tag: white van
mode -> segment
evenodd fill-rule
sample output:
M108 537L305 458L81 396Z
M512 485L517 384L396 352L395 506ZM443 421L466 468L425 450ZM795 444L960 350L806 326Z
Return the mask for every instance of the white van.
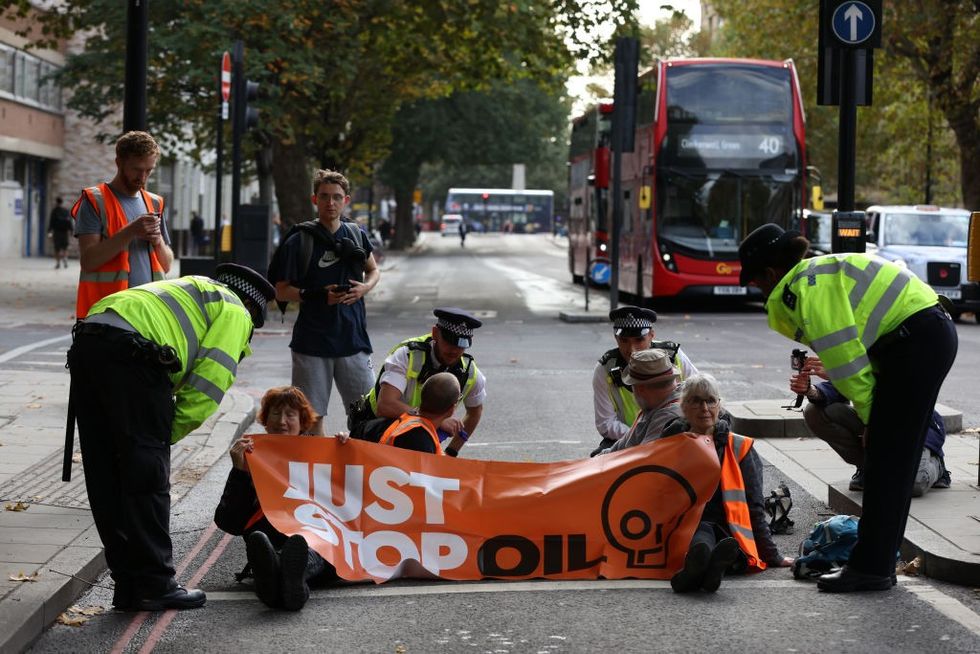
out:
M442 217L441 230L441 234L443 237L448 236L459 236L459 227L462 222L463 218L460 214L444 214Z
M966 261L970 214L968 210L938 207L934 205L892 206L875 205L867 208L868 242L877 246L876 255L905 266L939 293L951 299L954 309L954 317L958 318L960 313L980 310L980 285L966 281Z

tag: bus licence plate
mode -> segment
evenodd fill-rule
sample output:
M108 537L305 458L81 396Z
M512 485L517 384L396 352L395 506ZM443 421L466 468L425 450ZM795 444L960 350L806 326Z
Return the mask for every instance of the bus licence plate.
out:
M960 289L940 288L933 287L935 292L945 296L952 300L960 300L962 296Z
M716 295L747 295L747 288L735 285L724 285L722 286L713 286L713 293Z

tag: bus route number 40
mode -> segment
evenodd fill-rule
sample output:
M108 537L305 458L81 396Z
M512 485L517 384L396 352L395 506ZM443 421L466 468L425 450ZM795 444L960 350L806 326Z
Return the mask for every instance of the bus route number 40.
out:
M759 150L768 155L774 155L778 154L782 151L781 138L777 136L766 136L768 137L763 137L758 147Z

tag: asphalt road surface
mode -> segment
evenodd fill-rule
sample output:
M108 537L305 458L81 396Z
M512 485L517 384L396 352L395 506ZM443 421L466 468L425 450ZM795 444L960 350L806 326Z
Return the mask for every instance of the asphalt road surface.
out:
M633 581L456 583L411 581L339 586L315 591L302 613L270 611L256 599L249 582L237 584L232 576L245 564L244 542L215 530L211 519L231 462L225 456L173 510L172 527L179 580L206 589L209 603L201 610L137 615L112 611L108 577L78 601L79 606L107 608L80 627L55 626L33 645L36 652L125 651L204 652L590 652L595 651L980 652L980 599L974 590L908 577L892 592L837 596L819 593L812 583L794 581L786 568L726 580L717 594L674 595L666 582ZM565 250L548 236L470 235L463 250L456 239L428 238L422 252L398 262L369 297L369 327L378 367L388 349L401 339L429 331L434 305L460 306L478 312L485 320L470 349L489 382L483 421L461 456L512 461L551 461L584 457L598 441L593 425L590 377L597 356L614 344L609 324L570 324L557 320L557 312L581 304L582 287L570 284ZM657 323L657 337L679 341L701 371L716 375L727 400L791 397L787 388L790 342L768 330L760 306L709 305L670 306ZM289 334L294 313L287 313L283 324L275 313L253 340L255 355L241 364L237 388L259 397L267 387L290 382ZM960 355L939 401L964 411L965 426L980 424L970 384L978 363L980 327L971 321L960 324ZM789 482L795 502L791 516L798 525L796 534L776 537L783 554L793 555L808 525L831 514L826 505ZM326 421L329 433L343 428L343 410L335 400ZM786 477L767 463L764 487L773 488ZM31 366L46 362L42 348L31 353Z

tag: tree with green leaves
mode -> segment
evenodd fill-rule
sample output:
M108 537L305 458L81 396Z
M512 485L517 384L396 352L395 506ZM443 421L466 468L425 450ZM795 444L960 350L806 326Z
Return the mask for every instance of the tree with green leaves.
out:
M555 74L566 69L574 56L597 56L601 49L591 36L602 22L620 25L630 19L636 0L624 3L602 0L511 0L428 0L424 2L396 2L389 0L155 0L149 5L148 127L172 153L178 146L200 161L212 147L217 109L216 80L220 53L240 38L245 44L245 76L261 85L260 128L250 133L254 143L271 151L271 171L283 220L287 224L309 218L311 170L314 164L342 170L355 177L372 169L387 151L393 118L402 105L499 80ZM41 16L45 36L34 43L44 46L78 33L86 34L83 52L69 56L59 81L71 91L68 106L101 123L108 140L120 129L114 120L123 97L126 10L118 0L64 0ZM33 10L30 0L13 0L4 11L25 15Z
M550 161L553 166L558 154L563 171L565 133L567 129L568 106L562 95L560 77L549 85L524 79L512 83L498 82L485 91L462 91L442 99L422 101L403 107L393 125L391 153L379 171L380 179L394 190L396 203L394 248L404 247L414 239L412 208L412 193L419 184L423 164L440 164L444 171L473 170L474 166L491 166L498 170L507 169L505 186L509 186L510 166L514 163L526 163L533 167ZM489 186L489 180L485 180L477 186ZM554 146L559 140L562 146L560 150Z

